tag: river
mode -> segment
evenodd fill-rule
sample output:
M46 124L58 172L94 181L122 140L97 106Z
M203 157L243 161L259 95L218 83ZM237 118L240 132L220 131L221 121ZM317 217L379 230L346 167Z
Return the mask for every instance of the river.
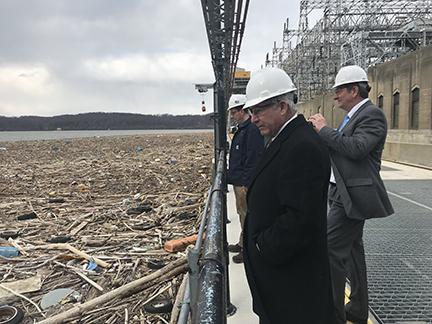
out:
M45 140L78 138L89 137L116 136L138 135L153 134L185 134L190 133L213 132L213 129L166 129L162 130L91 130L57 131L0 131L0 142L15 141Z

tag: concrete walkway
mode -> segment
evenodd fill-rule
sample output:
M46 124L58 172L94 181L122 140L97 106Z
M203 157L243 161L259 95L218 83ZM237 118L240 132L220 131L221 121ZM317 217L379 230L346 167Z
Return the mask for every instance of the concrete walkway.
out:
M243 264L234 264L231 259L234 254L230 252L230 262L229 266L230 286L231 301L237 308L237 312L232 316L228 318L228 324L235 324L245 323L249 324L258 324L259 320L252 310L252 303L249 288L246 279ZM385 161L382 162L383 169L381 173L382 177L385 181L392 180L405 180L432 179L432 171ZM233 244L238 242L240 230L240 222L235 207L235 199L233 189L229 185L229 192L227 196L228 216L231 222L228 226L228 243ZM367 324L377 323L376 319L370 313L370 318ZM389 190L389 194L394 196L401 197ZM347 296L349 293L349 288L347 284ZM425 206L425 205L417 203L417 205ZM406 198L407 201L412 201Z
M247 283L243 264L237 264L233 263L231 257L236 254L230 253L229 275L230 285L231 303L235 305L237 309L236 313L227 320L228 324L258 324L259 320L252 310L252 301L249 288ZM239 217L236 211L234 192L232 186L229 186L229 191L227 197L227 201L228 217L231 221L231 223L227 225L227 232L228 241L231 245L237 243L239 239L240 227Z

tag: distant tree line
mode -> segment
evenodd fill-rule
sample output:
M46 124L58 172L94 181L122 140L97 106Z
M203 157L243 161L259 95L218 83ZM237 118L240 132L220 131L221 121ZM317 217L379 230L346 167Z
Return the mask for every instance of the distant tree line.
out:
M50 117L27 116L15 117L8 117L0 116L0 131L44 131L60 129L65 130L105 130L109 129L114 130L139 129L204 129L213 128L213 121L209 114L205 115L171 115L167 114L157 115L149 115L126 113L86 113L74 115L62 115Z

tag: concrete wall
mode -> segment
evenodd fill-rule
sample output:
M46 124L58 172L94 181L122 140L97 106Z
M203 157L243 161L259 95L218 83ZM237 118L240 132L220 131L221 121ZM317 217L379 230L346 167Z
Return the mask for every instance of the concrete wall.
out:
M383 109L388 121L389 129L385 148L383 154L383 158L388 160L408 163L425 166L432 167L432 47L427 47L395 60L369 68L368 75L372 89L369 96L374 103L378 103L379 96L383 96ZM319 111L324 115L330 125L335 128L340 124L345 114L341 109L334 107L333 92L327 92L307 102L299 103L298 110L307 117ZM416 88L420 90L419 110L419 124L418 129L410 129L410 115L412 92ZM399 92L399 124L397 128L391 130L392 119L393 93Z

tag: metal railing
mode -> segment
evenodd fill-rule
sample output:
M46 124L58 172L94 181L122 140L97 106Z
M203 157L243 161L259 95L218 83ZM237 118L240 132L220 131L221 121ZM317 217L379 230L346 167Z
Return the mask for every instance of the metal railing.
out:
M227 150L226 121L226 109L240 50L249 4L249 0L236 0L232 1L218 0L201 0L204 18L215 77L215 81L213 85L214 107L214 127L215 171L212 186L209 193L199 230L197 242L194 248L188 252L189 274L188 283L179 317L178 324L187 324L190 315L193 324L199 323L222 324L226 323L227 313L231 314L235 313L235 308L230 302L228 271L228 245L226 235L227 209L226 198L227 189L226 178L226 154Z
M226 315L230 305L229 299L226 232L226 193L225 174L226 170L225 161L225 151L219 152L213 184L209 191L198 234L198 238L194 248L188 251L189 275L188 283L183 300L182 307L177 324L186 324L190 316L192 323L207 323L220 324L226 323Z

